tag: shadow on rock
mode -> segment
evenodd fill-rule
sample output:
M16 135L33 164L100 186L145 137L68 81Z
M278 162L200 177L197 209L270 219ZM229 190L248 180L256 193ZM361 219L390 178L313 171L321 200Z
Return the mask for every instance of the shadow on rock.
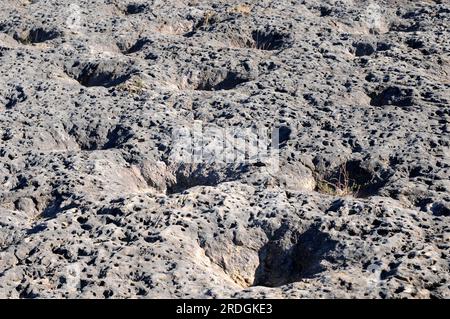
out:
M296 230L290 229L288 225L284 225L275 232L273 237L267 244L263 246L259 252L260 263L255 273L255 278L253 286L257 286L276 287L295 282L305 278L310 278L324 270L321 262L326 259L329 253L335 250L337 242L331 239L329 235L319 230L319 225L314 225L304 232L300 233Z

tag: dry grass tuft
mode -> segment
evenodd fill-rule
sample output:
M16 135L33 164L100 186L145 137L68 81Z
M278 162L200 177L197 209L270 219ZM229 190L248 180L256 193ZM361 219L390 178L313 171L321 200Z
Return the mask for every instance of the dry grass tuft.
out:
M230 9L229 10L230 13L235 13L245 15L250 15L251 11L252 11L252 7L246 4L240 4Z
M360 187L355 181L350 178L347 168L346 164L342 164L339 169L339 172L338 176L327 180L324 176L319 176L317 179L317 183L316 190L321 193L330 195L335 196L350 196L359 194Z
M122 83L116 88L120 91L126 92L130 94L138 95L142 95L145 92L146 88L145 82L140 78L136 77L129 81Z
M191 25L185 24L181 22L174 23L170 23L164 22L159 25L156 29L157 32L162 34L171 35L178 35L183 34L189 31L192 27Z
M202 25L205 26L212 24L216 17L217 17L217 13L212 11L206 11L204 14L203 21Z

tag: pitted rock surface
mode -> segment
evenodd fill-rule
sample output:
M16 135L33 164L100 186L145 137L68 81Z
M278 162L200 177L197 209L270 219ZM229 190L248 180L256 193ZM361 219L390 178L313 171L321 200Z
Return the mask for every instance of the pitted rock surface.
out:
M2 0L0 4L0 298L450 298L449 247L450 229L450 4L439 0L405 1L327 0L323 1L215 0L77 0ZM279 128L279 172L272 175L268 164L184 163L171 156L174 130L192 127L196 122L221 127L250 127L254 124Z

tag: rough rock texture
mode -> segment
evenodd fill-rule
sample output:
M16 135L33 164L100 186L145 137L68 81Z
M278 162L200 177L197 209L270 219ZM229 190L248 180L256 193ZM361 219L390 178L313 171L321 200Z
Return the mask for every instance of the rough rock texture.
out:
M77 297L112 298L212 297L259 298L349 298L449 298L450 184L450 5L446 0L386 1L152 0L1 0L0 5L0 297L15 298ZM267 163L226 164L208 163L188 164L170 156L174 148L173 131L203 122L220 127L249 127L255 124L280 128L279 172L272 174Z

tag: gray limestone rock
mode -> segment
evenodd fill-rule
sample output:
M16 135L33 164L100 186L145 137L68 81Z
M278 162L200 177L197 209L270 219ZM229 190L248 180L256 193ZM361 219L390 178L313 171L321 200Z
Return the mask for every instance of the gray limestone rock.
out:
M449 298L450 182L450 6L446 1L364 0L288 1L250 0L132 1L122 0L0 1L0 297L17 298Z

